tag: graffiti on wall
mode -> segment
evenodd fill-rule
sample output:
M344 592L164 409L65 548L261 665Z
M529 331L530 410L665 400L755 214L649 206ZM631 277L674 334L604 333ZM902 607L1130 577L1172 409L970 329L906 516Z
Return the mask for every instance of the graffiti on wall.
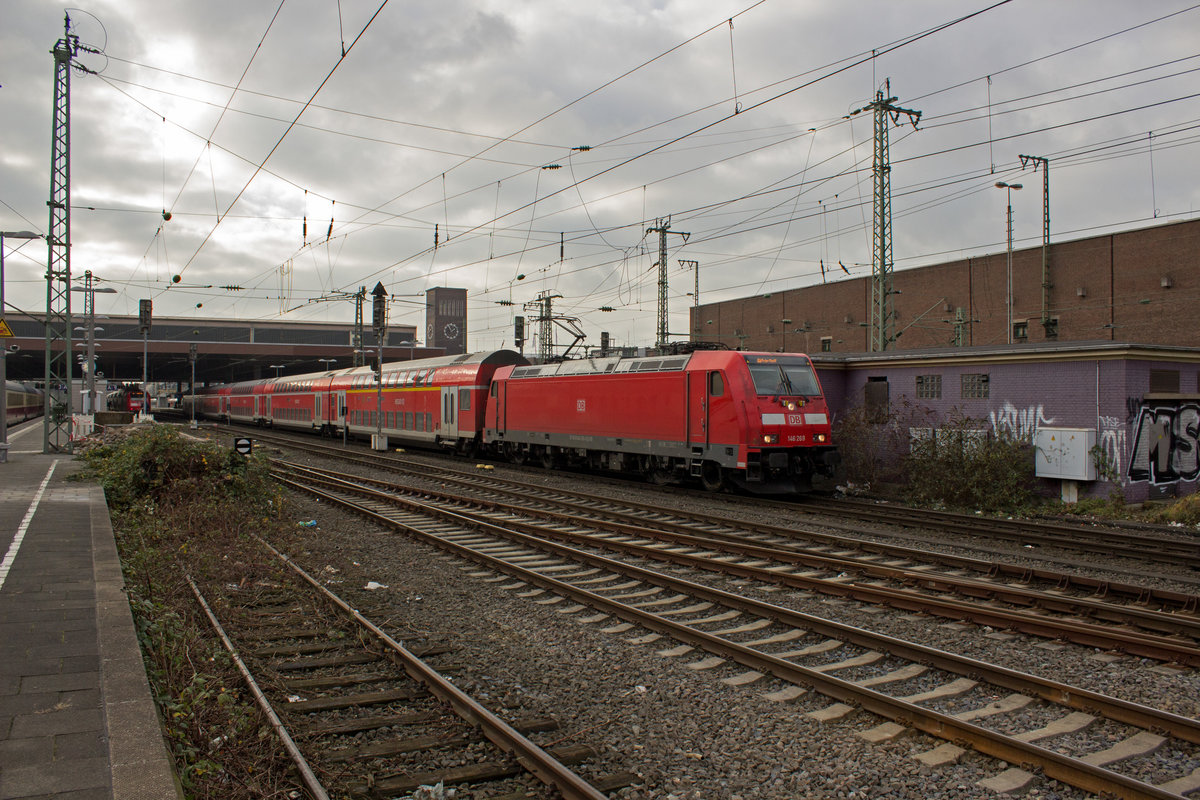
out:
M1200 477L1200 458L1198 452L1200 429L1200 405L1188 403L1179 405L1141 406L1137 419L1128 473L1130 482L1170 483L1182 480L1191 481Z
M1097 445L1100 451L1101 462L1110 465L1115 476L1123 475L1123 463L1127 445L1127 426L1124 420L1116 417L1106 416L1100 416L1098 420L1099 424L1099 433Z
M989 419L993 430L997 432L1006 431L1018 438L1028 441L1032 439L1041 425L1053 424L1054 420L1045 414L1044 406L1040 404L1021 409L1006 400L1002 407L989 412Z

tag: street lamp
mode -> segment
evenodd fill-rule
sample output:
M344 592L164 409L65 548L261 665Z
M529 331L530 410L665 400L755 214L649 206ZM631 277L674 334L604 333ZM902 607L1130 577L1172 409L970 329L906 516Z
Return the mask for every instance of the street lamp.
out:
M86 413L94 415L96 411L95 366L95 331L104 329L95 327L94 293L116 294L117 290L110 287L95 287L93 281L93 273L89 270L84 273L84 287L72 287L71 291L85 292L85 308L87 347L87 358L88 399Z
M1013 344L1013 293L1012 262L1013 240L1013 223L1011 199L1011 191L1023 189L1023 184L1000 181L995 183L995 187L1005 189L1007 193L1007 208L1006 212L1007 228L1007 257L1006 261L1007 269L1006 308L1007 336L1007 344Z
M198 428L195 416L196 397L195 390L195 368L198 352L198 345L195 341L189 344L189 359L191 370L191 380L189 388L190 423L189 428L193 430Z
M270 369L276 370L275 376L277 380L281 375L282 370L287 367L285 365L268 365Z
M333 358L322 358L317 360L324 365L328 365L323 368L328 371L332 369L331 365L336 363L337 359Z
M7 345L0 344L0 463L6 463L8 450L7 427L7 380L6 367ZM5 238L29 240L43 238L40 234L30 231L0 231L0 323L4 322L5 313L4 286L4 251L3 247ZM4 332L8 332L7 325L0 325L4 328ZM0 339L7 338L0 335Z
M414 359L415 353L415 347L418 343L414 341L403 341L398 343L399 346L408 347L408 360L410 361Z

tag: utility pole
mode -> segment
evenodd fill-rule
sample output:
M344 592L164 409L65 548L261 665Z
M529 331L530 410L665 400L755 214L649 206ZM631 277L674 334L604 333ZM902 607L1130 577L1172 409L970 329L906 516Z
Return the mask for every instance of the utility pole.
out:
M700 303L699 299L700 295L699 268L699 262L696 260L680 259L678 262L682 267L694 269L695 284L693 296L694 301L692 306L698 306Z
M197 429L198 427L195 417L196 394L195 389L195 368L198 352L198 345L195 341L189 344L189 359L191 370L191 379L189 387L189 396L190 400L189 404L191 417L189 427L193 430Z
M670 217L656 219L656 227L646 229L647 234L654 232L659 233L659 258L655 265L659 267L658 298L658 309L656 347L661 353L667 345L669 337L668 326L667 300L668 294L667 265L667 250L666 237L668 233L680 234L686 242L691 233L670 231Z
M366 293L365 286L361 286L355 296L356 309L355 314L355 321L352 336L353 366L358 367L365 365L365 354L363 350L363 309Z
M1050 233L1049 158L1026 155L1019 155L1023 169L1029 163L1033 163L1035 172L1041 165L1043 173L1043 233L1042 256L1042 312L1041 321L1046 338L1050 340L1052 330L1055 326L1051 321L1049 313L1052 282L1049 275L1048 252ZM1058 331L1054 331L1055 337Z
M70 34L70 16L64 16L64 37L58 41L52 51L55 64L48 236L47 299L45 320L43 453L73 452L71 437L72 413L72 357L70 294L71 271L70 190L70 76L73 68L85 69L72 61L80 50L96 51L81 47L77 36ZM65 386L65 395L60 402L53 398Z
M375 368L375 378L377 389L377 400L375 413L376 421L376 433L372 443L374 450L386 451L388 446L386 437L382 432L382 421L383 417L382 402L382 376L383 350L387 326L387 292L380 281L372 291L373 299L373 330L376 337L378 353Z
M553 357L554 338L553 331L553 323L552 300L558 298L562 298L562 294L552 294L547 290L542 290L534 301L538 314L532 321L539 322L538 341L538 356L542 363L548 363Z
M553 313L552 299L561 298L561 294L543 290L535 299L524 304L523 310L536 312L536 316L530 317L529 323L538 322L538 357L543 364L555 359L554 346L554 326L557 324L574 337L574 341L566 347L561 359L567 359L574 348L587 338L580 327L578 318L573 317L557 316ZM521 328L523 336L523 323Z
M142 389L144 398L143 402L142 415L148 415L150 407L150 396L148 390L148 334L152 324L152 299L140 299L139 304L139 326L144 339L143 360L143 374Z
M869 351L883 351L897 338L893 331L894 315L892 300L892 269L893 265L891 200L890 191L889 118L892 124L899 124L900 114L906 115L915 129L922 112L894 106L897 97L885 97L885 92L877 91L875 101L853 112L855 114L868 110L874 112L874 145L873 168L874 183L873 244L873 273L868 345ZM890 79L885 83L886 93L890 94Z

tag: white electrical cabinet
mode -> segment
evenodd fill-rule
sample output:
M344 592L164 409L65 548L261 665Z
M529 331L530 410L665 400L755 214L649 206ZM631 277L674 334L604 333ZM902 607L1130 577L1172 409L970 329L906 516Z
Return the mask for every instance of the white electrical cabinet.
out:
M1092 453L1097 441L1096 429L1043 427L1038 429L1034 437L1035 451L1035 473L1037 477L1079 481L1097 481L1096 463Z

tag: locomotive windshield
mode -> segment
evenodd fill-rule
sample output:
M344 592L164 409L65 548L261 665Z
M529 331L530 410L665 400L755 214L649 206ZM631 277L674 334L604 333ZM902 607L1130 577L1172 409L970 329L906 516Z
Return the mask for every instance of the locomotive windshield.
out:
M820 394L819 386L811 364L806 360L791 358L780 358L765 356L747 356L746 360L758 395L816 396Z

